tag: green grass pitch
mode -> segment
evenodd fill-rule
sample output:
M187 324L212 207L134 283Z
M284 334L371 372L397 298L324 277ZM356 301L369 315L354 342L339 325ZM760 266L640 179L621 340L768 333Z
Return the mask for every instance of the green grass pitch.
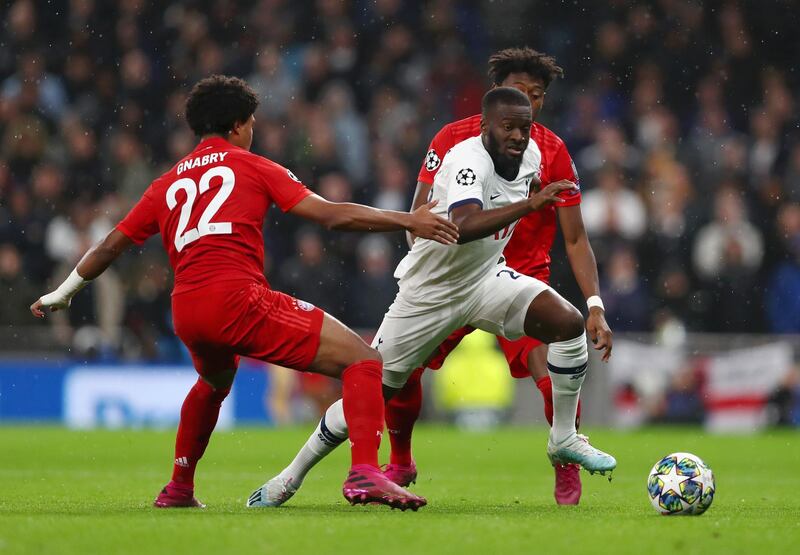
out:
M215 434L197 475L197 494L209 507L205 510L158 510L149 506L159 489L170 478L173 432L131 431L75 431L38 427L0 427L0 555L23 553L63 554L126 553L199 554L203 553L350 554L568 554L591 553L624 554L743 554L800 553L800 437L796 431L779 431L753 436L709 436L694 428L653 428L635 432L588 430L594 443L616 455L619 465L611 481L583 473L584 495L578 507L557 507L552 500L552 472L544 454L546 431L541 428L512 428L473 434L444 427L421 426L416 433L415 452L421 475L414 489L427 497L430 504L417 513L394 511L379 506L349 507L341 496L341 484L347 470L348 450L342 447L313 471L296 497L280 509L247 510L243 504L251 491L282 468L309 433L311 428L241 429ZM708 513L698 517L661 517L647 501L645 483L649 469L664 453L687 450L703 457L716 473L718 495Z

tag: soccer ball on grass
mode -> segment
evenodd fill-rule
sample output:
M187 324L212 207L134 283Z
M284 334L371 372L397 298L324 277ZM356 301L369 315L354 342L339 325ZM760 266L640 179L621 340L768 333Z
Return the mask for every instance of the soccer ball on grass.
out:
M712 503L715 492L715 482L712 470L698 457L690 453L678 452L664 457L654 465L649 475L647 483L648 496L654 508L663 515L699 515L704 513Z

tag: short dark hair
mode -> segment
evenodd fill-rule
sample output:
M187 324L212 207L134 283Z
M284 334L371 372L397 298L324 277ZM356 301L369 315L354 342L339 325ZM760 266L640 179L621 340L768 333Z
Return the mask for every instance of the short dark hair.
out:
M488 74L494 85L499 85L507 78L510 73L522 72L527 73L543 81L546 89L555 78L564 77L564 70L556 64L555 58L527 47L521 48L510 48L499 51L490 57L488 63L489 67Z
M482 114L485 116L490 109L499 104L504 104L514 106L531 106L528 96L516 88L510 87L497 87L489 90L483 97L482 102Z
M195 134L200 137L211 134L225 135L231 131L236 123L246 122L255 111L259 103L256 93L252 89L245 81L240 78L222 75L213 75L203 79L194 85L186 101L186 118L189 125Z

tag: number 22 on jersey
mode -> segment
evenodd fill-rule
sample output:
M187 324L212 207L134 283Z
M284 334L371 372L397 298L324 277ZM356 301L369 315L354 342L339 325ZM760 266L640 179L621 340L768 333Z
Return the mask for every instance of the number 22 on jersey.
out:
M177 192L182 189L186 194L186 199L181 208L179 219L175 234L174 243L178 253L187 245L206 235L217 234L232 234L232 222L212 222L211 220L233 191L235 180L234 172L228 166L218 166L209 169L202 175L198 184L190 178L182 178L172 183L166 192L166 202L171 211L178 205ZM186 230L196 198L209 190L211 179L216 177L222 177L222 183L214 197L203 212L196 227Z

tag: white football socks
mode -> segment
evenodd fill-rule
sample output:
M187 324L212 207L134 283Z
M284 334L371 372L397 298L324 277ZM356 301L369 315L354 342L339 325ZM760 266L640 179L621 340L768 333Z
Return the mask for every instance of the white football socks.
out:
M291 463L278 475L283 478L292 478L295 485L299 486L309 471L321 460L348 438L348 429L344 416L343 403L340 398L329 407L314 431Z
M576 433L575 421L580 391L586 373L588 357L588 351L585 332L578 337L568 340L549 344L547 358L549 373L552 384L553 406L553 424L551 430L551 439L553 443L559 443Z

